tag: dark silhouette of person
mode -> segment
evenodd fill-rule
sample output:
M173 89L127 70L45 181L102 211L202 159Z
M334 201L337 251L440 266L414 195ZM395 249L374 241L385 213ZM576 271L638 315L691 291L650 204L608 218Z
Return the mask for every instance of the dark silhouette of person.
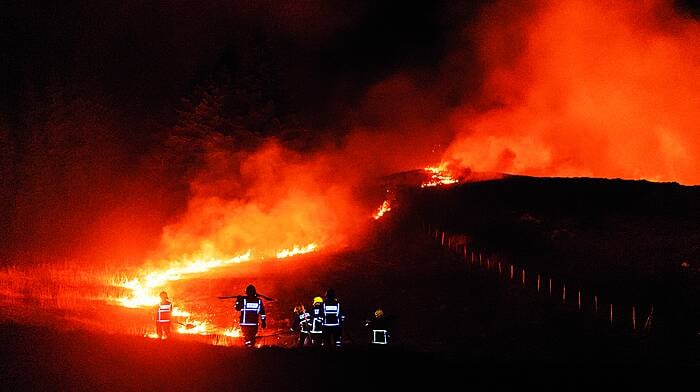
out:
M245 345L248 347L254 347L259 323L264 330L266 327L266 316L263 302L258 296L255 288L252 284L247 286L245 296L238 296L235 305L235 309L240 312L239 324L243 334Z

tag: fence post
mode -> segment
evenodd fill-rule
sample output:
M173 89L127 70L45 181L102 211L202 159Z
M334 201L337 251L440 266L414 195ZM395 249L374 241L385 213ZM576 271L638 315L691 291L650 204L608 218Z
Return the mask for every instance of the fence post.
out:
M548 279L549 291L549 296L552 296L552 278L550 278Z
M444 230L441 235L441 246L444 246L445 234Z
M598 299L597 295L594 295L594 311L597 315L598 309Z
M513 280L514 278L514 265L510 264L510 279Z
M610 322L611 326L613 323L613 305L611 302L610 307L609 311L610 310L609 314Z
M563 283L562 290L562 303L565 304L566 304L566 287L565 283Z
M501 273L502 275L502 264L499 260L498 265L499 276Z
M582 305L581 304L581 291L582 290L578 289L578 310L581 310Z
M632 330L635 331L636 331L636 310L634 305L632 305Z
M521 282L522 280L522 286L525 287L525 270L523 267L522 272L522 277Z
M537 277L537 292L540 292L540 275L538 272Z

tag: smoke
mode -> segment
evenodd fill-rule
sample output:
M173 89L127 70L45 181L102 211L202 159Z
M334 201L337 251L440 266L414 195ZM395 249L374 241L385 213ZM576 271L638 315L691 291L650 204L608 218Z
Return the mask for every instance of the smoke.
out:
M678 14L670 2L656 1L598 2L570 0L553 2L538 2L533 5L502 2L485 9L477 27L469 30L478 45L478 57L486 74L480 96L462 105L453 112L450 121L457 134L442 159L478 171L496 171L539 176L582 176L675 181L686 184L700 184L700 174L696 158L700 152L700 124L697 119L700 102L700 24L697 20Z
M328 153L308 154L304 155L285 148L277 140L269 139L253 152L237 150L231 137L208 133L202 140L207 147L202 151L201 164L189 175L190 195L185 212L173 223L164 228L159 255L163 259L200 258L228 258L251 251L254 258L274 258L278 251L315 244L320 248L333 250L344 247L352 240L357 240L364 222L369 220L369 211L355 201L352 179L342 175L343 170L333 164Z

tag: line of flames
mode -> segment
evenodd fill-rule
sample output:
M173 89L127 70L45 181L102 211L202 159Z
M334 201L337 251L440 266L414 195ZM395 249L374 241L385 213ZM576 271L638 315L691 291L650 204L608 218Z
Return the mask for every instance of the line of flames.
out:
M130 290L129 295L111 299L111 301L123 307L130 308L142 308L155 307L160 301L160 297L155 293L168 282L184 279L191 275L200 274L215 269L252 260L252 251L248 249L246 253L226 259L212 258L203 258L186 259L170 263L170 267L164 270L155 270L147 273L143 272L140 276L114 283L114 285ZM183 317L187 320L177 328L176 332L183 334L207 335L218 334L229 337L240 337L240 329L236 328L221 329L212 325L207 321L191 319L192 314L188 311L178 307L173 307L172 317ZM318 243L311 243L304 246L295 245L290 249L284 249L276 253L277 258L284 258L313 252L319 249ZM155 338L159 337L154 333L148 333L146 337Z
M431 174L430 180L426 181L421 184L421 188L429 187L433 187L441 185L446 185L453 184L459 182L459 179L453 177L453 176L447 168L445 163L441 163L440 165L431 167L425 167L424 170Z

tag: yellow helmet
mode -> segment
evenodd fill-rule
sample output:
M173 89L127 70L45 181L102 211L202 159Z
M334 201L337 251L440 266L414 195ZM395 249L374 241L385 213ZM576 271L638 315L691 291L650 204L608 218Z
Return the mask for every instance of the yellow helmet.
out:
M323 303L323 299L319 296L318 296L313 299L313 304L316 305L314 304L319 304Z
M382 318L384 315L384 313L382 309L377 309L374 313L375 318Z

